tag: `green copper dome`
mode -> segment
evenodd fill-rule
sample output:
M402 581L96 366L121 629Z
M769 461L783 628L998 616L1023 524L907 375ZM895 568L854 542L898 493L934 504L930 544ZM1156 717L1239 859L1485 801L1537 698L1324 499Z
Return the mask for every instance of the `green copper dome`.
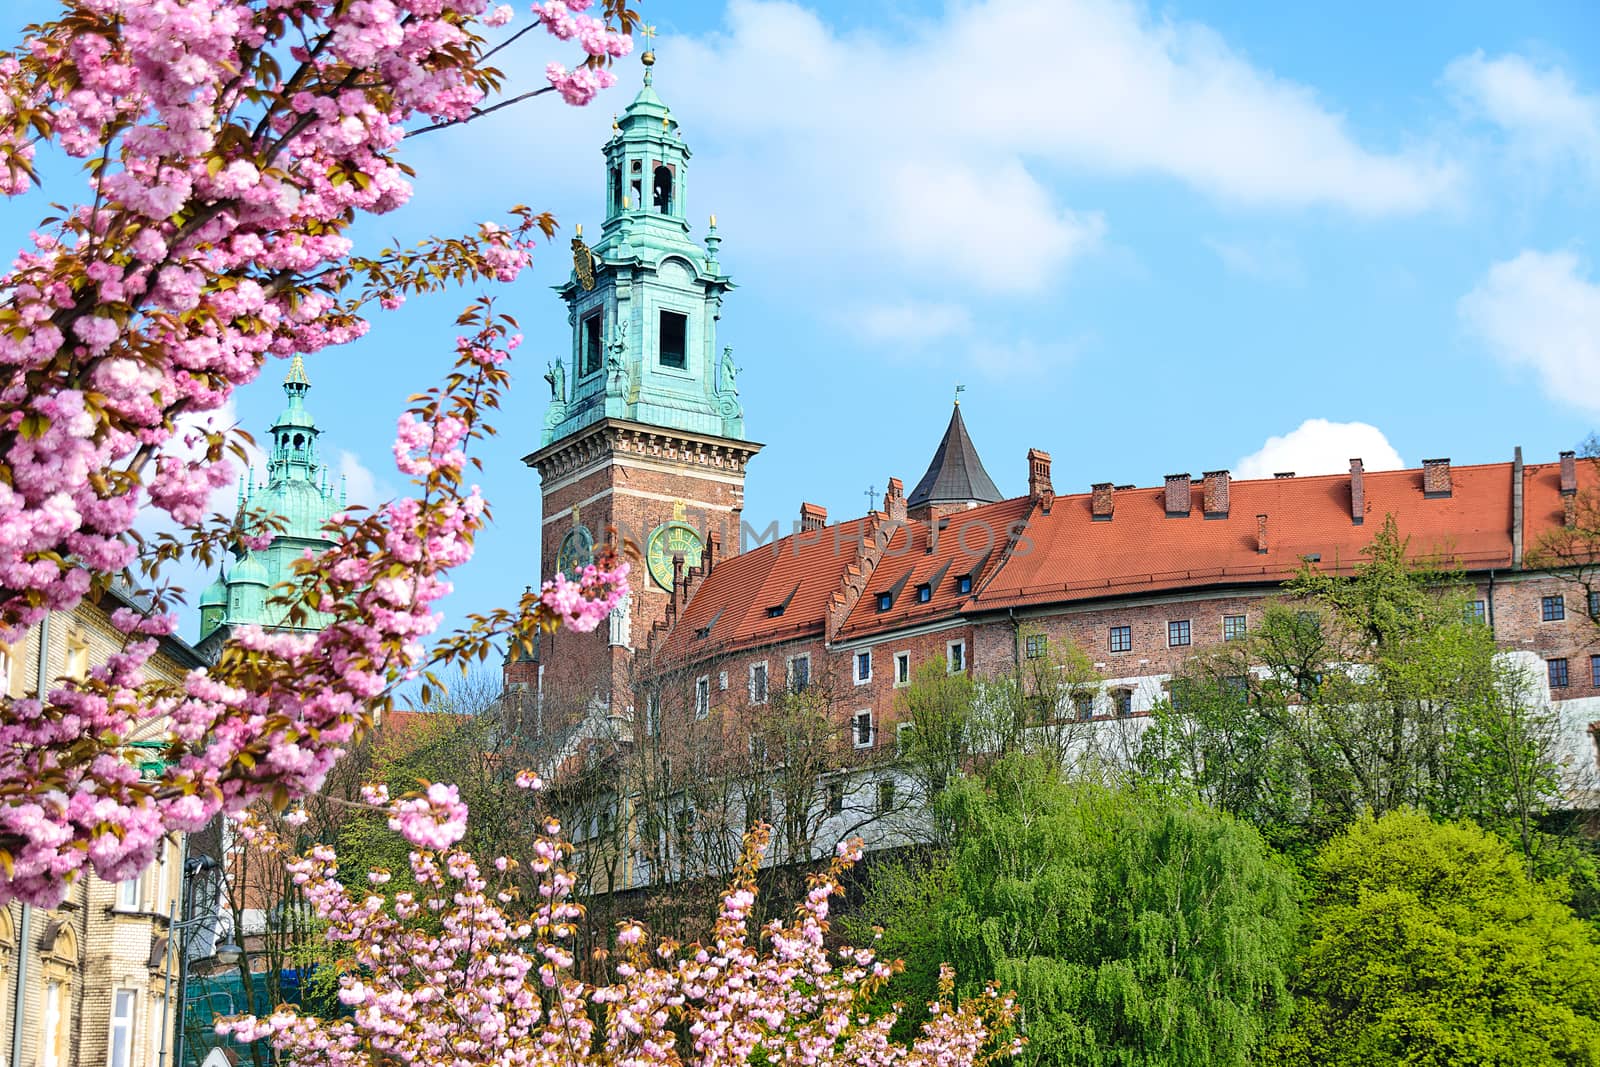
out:
M282 385L288 402L272 426L265 482L257 482L253 471L240 485L239 510L277 517L284 525L267 548L249 552L239 550L234 568L207 587L201 601L201 640L223 626L253 624L276 628L284 626L283 609L269 605L271 588L294 579L293 564L308 549L317 553L330 546L323 526L344 507L343 491L334 487L331 472L319 459L317 448L320 431L304 402L311 385L301 356L295 356ZM326 621L315 617L299 629L320 629Z

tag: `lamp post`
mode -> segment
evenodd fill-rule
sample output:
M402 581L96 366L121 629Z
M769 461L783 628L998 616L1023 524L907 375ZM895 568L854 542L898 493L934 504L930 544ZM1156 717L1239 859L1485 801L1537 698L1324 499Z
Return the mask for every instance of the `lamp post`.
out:
M174 899L169 917L168 937L165 952L165 983L160 1046L157 1057L157 1067L166 1067L166 1049L169 1033L168 1010L172 1000L173 963L172 954L176 945L179 977L173 1067L182 1067L185 1032L184 1018L187 984L187 956L182 935L190 930L218 922L220 917L214 912L179 920L178 915L179 901ZM210 856L200 856L186 861L183 868L185 913L191 910L187 899L194 874L215 871L219 864ZM235 965L241 957L241 949L230 941L214 947L214 957L225 966Z

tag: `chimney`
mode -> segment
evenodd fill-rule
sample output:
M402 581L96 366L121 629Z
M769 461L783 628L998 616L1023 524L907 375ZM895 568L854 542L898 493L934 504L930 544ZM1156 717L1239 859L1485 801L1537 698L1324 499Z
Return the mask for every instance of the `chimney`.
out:
M719 531L711 528L708 532L705 548L702 554L700 565L705 576L709 576L712 572L720 546L721 540Z
M1187 517L1191 509L1191 476L1187 473L1170 474L1165 477L1165 510L1167 517Z
M1577 499L1575 493L1562 496L1563 512L1563 524L1565 528L1570 529L1575 528L1577 521L1577 510L1576 505Z
M1093 484L1091 491L1091 508L1093 521L1109 521L1113 518L1114 498L1113 484L1109 482Z
M1204 472L1204 513L1207 518L1226 518L1229 512L1230 473L1226 470Z
M1423 491L1426 498L1450 497L1452 492L1450 464L1449 458L1423 459Z
M904 495L902 480L893 476L889 481L884 500L884 510L890 522L905 523L907 519L907 507Z
M1029 473L1028 478L1029 496L1031 501L1038 502L1047 494L1054 495L1051 480L1051 454L1032 447L1027 453Z
M821 530L826 525L827 517L827 511L824 507L803 501L800 511L800 528L802 532Z
M1274 479L1291 479L1295 477L1295 472L1291 471L1284 472L1276 472L1273 476Z
M1263 513L1256 516L1257 526L1257 542L1256 549L1259 554L1268 554L1268 515Z
M1364 525L1365 506L1364 489L1364 467L1362 458L1357 457L1350 460L1351 519L1353 525Z
M1560 452L1560 491L1563 496L1569 497L1577 493L1577 480L1575 451L1569 451Z

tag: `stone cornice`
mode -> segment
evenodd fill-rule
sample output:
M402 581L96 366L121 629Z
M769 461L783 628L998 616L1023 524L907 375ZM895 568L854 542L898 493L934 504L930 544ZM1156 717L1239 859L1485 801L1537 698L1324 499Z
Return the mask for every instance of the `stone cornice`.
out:
M758 443L661 427L608 417L586 427L575 434L555 441L525 456L522 461L536 469L547 482L569 476L614 456L636 456L673 462L692 469L702 469L743 475L749 459L764 446Z

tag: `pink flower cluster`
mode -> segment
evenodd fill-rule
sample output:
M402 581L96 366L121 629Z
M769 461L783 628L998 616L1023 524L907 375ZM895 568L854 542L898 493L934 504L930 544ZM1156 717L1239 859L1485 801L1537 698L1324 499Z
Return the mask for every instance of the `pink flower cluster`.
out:
M629 562L618 560L611 566L592 564L586 566L577 581L570 580L560 572L543 584L539 601L567 627L578 632L592 632L621 603L628 590L627 579L630 569Z
M70 20L42 23L14 54L0 54L0 195L27 191L40 138L85 161L88 196L36 235L0 278L0 466L0 640L17 641L49 611L67 610L136 563L135 515L147 504L167 513L200 544L261 543L259 530L227 535L227 517L204 518L212 490L231 481L225 431L206 431L184 449L171 448L178 421L216 411L273 356L309 353L365 335L365 306L396 307L407 295L467 282L515 279L548 219L517 207L518 224L368 257L356 255L348 232L359 215L387 212L407 202L412 188L397 154L409 125L466 121L497 79L479 63L488 46L477 30L509 17L483 0L169 0L73 0ZM420 668L448 570L468 557L485 505L458 477L476 410L462 403L421 413L402 428L395 455L421 491L339 531L340 548L307 565L302 590L333 623L317 637L242 630L215 668L163 689L143 676L150 643L136 640L83 683L63 683L42 701L4 699L0 730L0 905L15 897L51 905L86 865L115 880L149 863L164 832L191 829L262 796L313 790L390 685ZM561 41L575 34L588 56L626 54L626 37L575 19L546 26ZM513 346L498 327L477 340L462 379L481 387ZM169 735L162 777L145 781L124 753L127 738Z
M616 932L615 982L596 986L574 978L571 944L585 911L571 898L576 877L561 864L570 849L551 820L525 864L539 886L532 914L514 916L505 909L516 897L493 883L517 870L517 861L498 859L489 875L463 850L417 847L408 861L421 893L363 894L339 879L335 850L321 844L286 864L332 940L347 946L356 965L341 975L338 997L351 1013L326 1020L285 1005L270 1017L242 1016L218 1021L217 1030L241 1040L269 1039L286 1062L323 1067L355 1067L379 1061L431 1067L492 1063L509 1067L740 1067L757 1062L820 1067L976 1067L1020 1052L1022 1042L1005 1036L1016 1015L1014 1003L993 991L953 1004L953 976L947 967L929 1020L909 1047L890 1040L896 1012L872 1016L867 1001L895 970L868 950L826 948L830 902L856 850L850 849L823 875L815 876L793 919L751 930L755 872L770 830L762 825L751 832L738 876L724 895L712 938L706 945L652 941L641 925L625 921ZM255 844L286 854L284 842L252 819L241 830ZM405 818L413 799L388 804L391 825ZM374 872L373 884L387 882L386 872Z

